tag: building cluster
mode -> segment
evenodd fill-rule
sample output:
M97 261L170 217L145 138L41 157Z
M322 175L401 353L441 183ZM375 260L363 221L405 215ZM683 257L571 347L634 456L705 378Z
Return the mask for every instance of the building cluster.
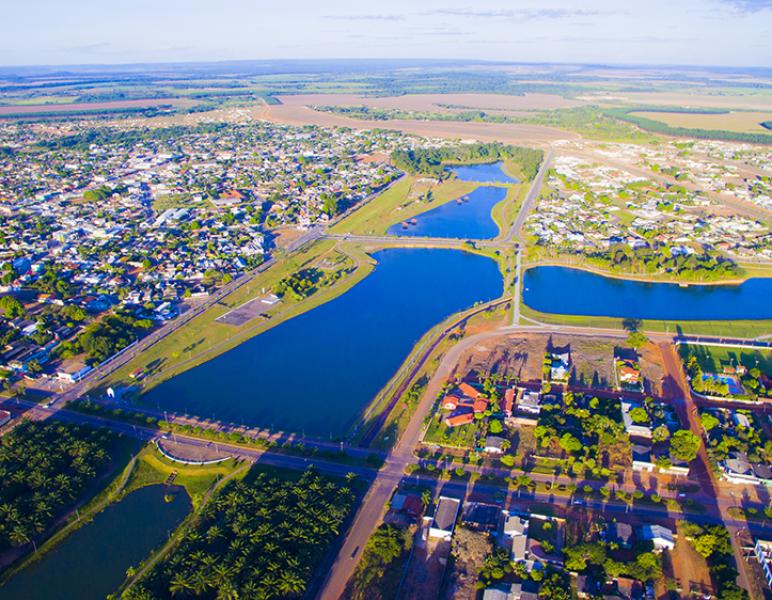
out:
M737 214L726 214L712 210L707 196L682 188L668 188L652 179L636 175L619 168L596 164L574 156L557 156L547 182L551 192L542 196L538 206L527 221L527 229L538 245L566 253L604 253L613 247L626 246L631 250L648 249L656 250L668 257L713 251L735 259L772 260L772 234L764 223Z
M304 229L321 224L380 189L398 175L384 157L402 141L409 146L422 141L391 132L361 132L278 126L267 124L198 126L161 129L99 127L92 122L45 123L0 125L0 291L23 302L23 311L5 311L6 319L0 319L0 366L11 372L33 376L58 345L75 339L90 322L117 311L144 322L159 322L176 317L185 302L202 297L261 263L270 249L274 229L281 227Z
M544 574L558 574L579 598L601 597L632 598L653 597L652 581L644 581L625 575L606 575L600 570L578 573L566 558L588 546L595 546L622 563L634 561L639 553L650 552L654 557L674 550L676 537L672 529L659 523L637 520L633 523L621 519L607 520L597 516L579 540L568 534L566 517L544 514L535 509L505 508L498 504L479 501L467 501L448 495L441 495L427 507L416 491L398 490L393 497L384 520L389 525L403 529L416 526L416 543L426 548L429 555L443 554L446 561L451 557L460 528L489 540L491 555L509 564L494 580L483 586L482 598L489 600L521 600L538 598Z

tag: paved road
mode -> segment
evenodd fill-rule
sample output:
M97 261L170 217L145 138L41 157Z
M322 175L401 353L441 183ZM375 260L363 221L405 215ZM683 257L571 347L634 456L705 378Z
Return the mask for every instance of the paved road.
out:
M368 235L338 234L325 233L322 237L326 239L330 239L363 243L369 243L386 244L400 246L445 246L462 248L469 240L478 246L497 247L509 247L509 243L493 240L470 240L467 238L453 238L410 236Z
M530 213L542 187L544 179L552 161L554 150L550 147L539 170L530 187L507 238L508 243L517 240L516 263L514 285L513 308L513 325L517 326L520 322L522 255L522 250L525 245L522 235L522 226Z

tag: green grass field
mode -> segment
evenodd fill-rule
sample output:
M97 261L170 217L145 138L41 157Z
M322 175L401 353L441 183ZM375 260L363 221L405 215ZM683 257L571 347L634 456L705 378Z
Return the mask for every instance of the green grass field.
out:
M719 346L691 346L684 344L679 346L679 352L684 359L691 354L696 356L702 370L707 373L720 373L725 366L733 366L742 365L749 369L757 367L764 373L772 374L772 350L763 351L751 349L731 348Z
M747 338L753 338L772 333L772 320L705 321L680 321L650 320L643 320L642 331L707 335ZM536 311L521 303L521 311L523 316L543 323L572 326L616 329L623 330L622 319L618 318L587 316L550 314Z
M383 235L391 225L395 224L469 193L478 187L479 183L465 182L455 179L450 179L438 184L431 184L415 176L405 176L368 204L359 209L331 229L332 233L349 233L361 235ZM429 203L419 198L429 190L434 198Z
M137 456L135 463L124 491L127 494L137 489L151 485L164 484L172 473L176 473L173 484L184 488L190 497L194 510L198 509L206 493L218 480L231 474L239 467L239 463L232 459L212 465L187 465L171 461L159 453L153 444L148 444Z

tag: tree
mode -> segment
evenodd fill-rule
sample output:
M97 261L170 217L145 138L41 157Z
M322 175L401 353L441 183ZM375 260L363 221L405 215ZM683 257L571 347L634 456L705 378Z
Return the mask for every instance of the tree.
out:
M699 536L693 540L693 544L696 551L702 556L707 559L713 554L719 542L718 538L712 534L708 533Z
M693 433L689 430L679 430L672 436L670 444L670 451L672 456L677 459L690 462L696 458L700 448L701 440Z
M652 441L655 443L659 443L667 441L670 436L669 428L663 424L655 428L652 433Z
M0 310L2 310L6 319L13 319L19 317L23 317L26 313L24 306L18 299L11 296L2 296L0 299Z
M495 419L490 421L489 426L489 432L492 434L500 434L503 430L503 426L501 421Z
M647 343L648 339L644 334L638 331L632 331L628 336L627 340L627 344L636 350L640 348Z
M706 413L702 413L700 418L703 429L708 432L720 424L720 422L715 416L710 413L704 412Z
M559 441L560 446L565 452L570 453L576 452L582 448L582 443L576 437L569 433L565 433L561 437Z
M629 413L630 417L634 423L641 424L649 422L648 414L644 408L639 406L631 409Z

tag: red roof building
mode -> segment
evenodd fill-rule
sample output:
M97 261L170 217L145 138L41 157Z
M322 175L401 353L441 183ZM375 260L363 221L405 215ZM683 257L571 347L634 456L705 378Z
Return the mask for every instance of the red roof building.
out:
M472 423L474 420L474 413L468 412L449 416L445 420L445 424L449 427L455 427L464 425Z

